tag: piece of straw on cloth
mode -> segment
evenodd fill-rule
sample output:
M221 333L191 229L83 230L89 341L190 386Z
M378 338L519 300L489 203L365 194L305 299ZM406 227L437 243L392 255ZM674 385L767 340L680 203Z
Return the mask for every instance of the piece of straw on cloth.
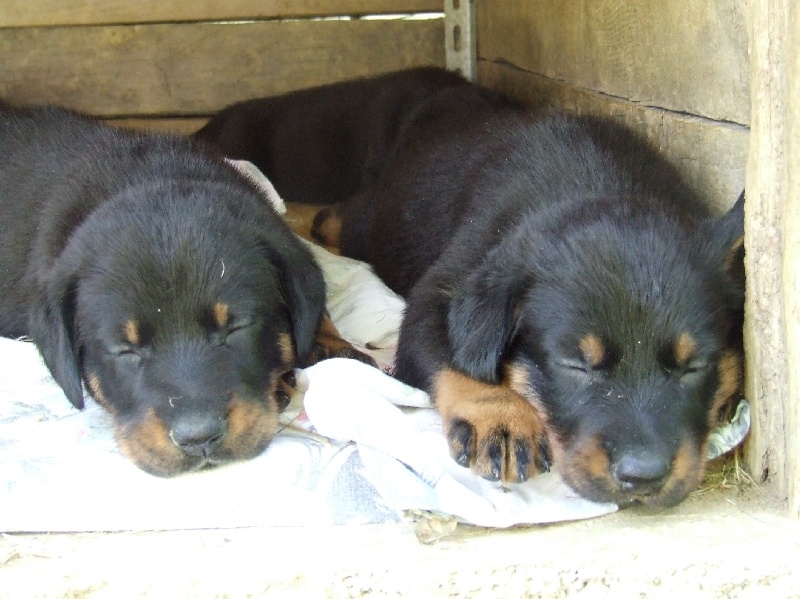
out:
M329 525L397 521L410 511L454 516L458 521L492 527L583 519L616 511L616 505L591 503L572 492L553 471L521 484L504 485L479 478L450 459L438 416L425 393L407 386L378 370L352 360L332 359L298 372L298 391L281 420L281 431L261 456L251 460L165 479L144 473L118 452L109 415L88 397L84 411L75 410L49 375L32 343L0 338L0 532L159 530L269 526ZM383 285L366 264L334 255L309 243L326 277L328 311L343 336L372 355L384 369L392 363L404 301ZM711 444L716 454L738 443L746 431L746 424L720 431ZM284 208L273 187L250 165L237 165L257 181L281 212Z

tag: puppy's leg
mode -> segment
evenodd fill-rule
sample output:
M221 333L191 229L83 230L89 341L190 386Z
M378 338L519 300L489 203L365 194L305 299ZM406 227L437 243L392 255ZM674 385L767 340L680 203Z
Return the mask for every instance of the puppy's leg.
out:
M341 238L342 220L339 211L339 203L334 205L324 208L317 212L314 218L310 233L313 238L322 245L329 246L337 250L341 250Z
M325 359L337 357L353 359L358 360L372 366L378 367L371 357L357 349L347 341L343 339L327 313L325 313L317 330L315 345L307 362L304 366L309 366Z
M376 208L373 200L375 189L370 188L349 198L345 201L324 208L315 215L311 230L311 236L320 243L339 250L339 254L358 260L369 261L369 251L368 242Z
M520 482L550 468L544 419L526 382L523 369L510 364L504 367L504 375L498 384L485 383L469 376L451 366L446 317L448 300L446 292L436 291L437 286L422 283L411 295L401 329L397 359L397 377L407 383L428 390L441 416L451 455L459 464L468 467L484 478L509 482Z

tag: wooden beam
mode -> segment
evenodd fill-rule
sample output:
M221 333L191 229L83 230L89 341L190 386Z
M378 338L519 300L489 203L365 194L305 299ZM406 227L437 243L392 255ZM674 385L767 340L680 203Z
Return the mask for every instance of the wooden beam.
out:
M429 64L444 66L444 28L442 20L309 20L236 23L195 23L84 27L0 29L0 54L2 61L0 96L12 102L54 103L104 116L207 116L229 103L249 98L277 94L352 77L367 76L398 69Z
M574 114L590 114L610 117L625 123L642 133L667 155L708 204L721 213L728 210L743 189L749 132L744 126L710 120L650 107L579 88L510 66L481 60L478 65L478 79L480 83L496 89L533 107L551 107Z
M800 40L800 12L794 0L753 0L752 7L751 47L752 69L752 131L747 174L747 199L745 207L745 260L748 277L745 335L748 371L746 393L753 406L753 429L747 451L749 468L759 480L769 482L779 495L788 498L792 514L800 518L800 457L798 453L800 385L800 331L798 296L800 289L800 138L800 87L798 44Z
M796 2L790 2L791 24L787 46L789 53L787 64L787 105L788 109L787 142L787 158L789 179L786 197L787 206L785 224L785 252L783 268L784 278L783 291L786 326L788 368L787 375L788 397L786 434L787 456L787 487L790 513L796 518L800 518L800 10Z
M745 305L745 348L747 356L746 394L753 406L753 429L747 448L748 465L757 480L767 482L782 496L788 497L797 480L797 456L788 454L788 439L796 443L797 432L796 413L797 394L790 393L788 372L795 386L799 358L797 340L790 337L798 335L797 314L791 315L797 300L797 273L788 268L797 255L797 248L790 247L789 242L798 232L797 197L789 198L788 137L793 124L790 119L788 88L790 46L789 41L789 18L794 0L754 0L752 4L751 45L752 114L750 148L747 170L747 200L745 204L745 266L747 273L747 297Z
M269 19L330 16L359 16L372 14L434 12L442 12L442 0L227 0L223 2L211 0L176 0L168 2L161 0L139 0L135 2L86 0L3 0L0 4L0 27L88 25L225 20Z
M656 2L649 0L573 0L569 2L521 2L517 0L494 0L476 3L479 59L510 64L526 71L632 103L747 125L749 120L749 60L747 52L746 0L671 0Z

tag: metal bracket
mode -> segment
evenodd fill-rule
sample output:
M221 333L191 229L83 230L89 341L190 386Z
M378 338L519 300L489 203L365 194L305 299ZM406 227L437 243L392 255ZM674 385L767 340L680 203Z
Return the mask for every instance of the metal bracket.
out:
M445 35L446 65L447 69L460 72L466 79L474 81L476 76L477 62L475 27L475 0L445 0Z

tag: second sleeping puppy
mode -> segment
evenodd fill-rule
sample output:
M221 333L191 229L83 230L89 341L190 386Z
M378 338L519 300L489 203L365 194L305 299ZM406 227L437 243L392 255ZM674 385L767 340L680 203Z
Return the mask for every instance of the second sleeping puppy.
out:
M553 116L536 119L489 90L445 78L416 103L376 103L377 114L342 107L335 98L344 85L357 97L375 87L372 79L305 91L313 115L348 110L338 121L352 125L349 139L359 139L374 119L400 121L378 173L363 183L362 173L354 170L351 197L318 213L313 232L322 241L339 247L343 254L370 262L380 277L408 299L397 354L397 377L430 393L440 411L452 458L486 478L520 482L546 468L550 459L571 486L590 500L673 506L703 479L709 432L739 393L741 377L741 243L743 232L743 197L724 218L710 214L674 168L651 145L623 126L607 121ZM316 136L317 122L297 112L292 121L279 124L300 139ZM333 162L356 151L331 137L319 151ZM325 171L298 162L294 174L324 183ZM413 88L416 71L394 75ZM224 119L214 125L225 131Z
M206 125L195 133L195 137L211 144L228 158L248 160L258 166L286 201L316 204L327 204L345 200L373 183L383 170L398 140L418 109L430 98L449 88L460 88L469 85L463 78L438 68L422 67L354 81L346 81L320 87L300 90L279 96L248 100L231 105L212 117Z
M83 385L112 415L120 448L141 468L155 475L168 476L214 464L254 457L266 447L278 428L278 414L286 399L281 380L285 372L331 354L367 359L339 338L324 313L325 289L322 274L311 255L249 180L195 143L175 137L119 130L78 114L51 107L15 108L0 104L0 334L11 337L31 336L52 374L74 406L84 407Z

